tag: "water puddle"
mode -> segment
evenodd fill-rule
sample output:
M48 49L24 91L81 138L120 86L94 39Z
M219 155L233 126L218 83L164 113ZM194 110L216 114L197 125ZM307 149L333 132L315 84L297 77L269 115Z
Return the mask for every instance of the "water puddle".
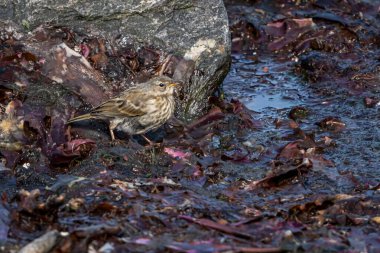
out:
M249 57L242 55L234 55L232 58L232 68L225 80L223 87L227 98L235 98L241 101L252 111L263 113L269 113L274 109L278 110L290 108L302 104L304 99L306 99L306 94L303 90L302 83L297 77L293 76L289 72L289 64L285 63L275 62L269 58L261 60L259 62L249 59Z
M326 137L332 138L337 146L324 152L325 157L334 162L338 171L346 173L353 173L364 178L371 178L375 180L380 178L380 173L377 167L380 160L380 126L378 108L366 108L363 104L363 98L359 96L353 96L344 90L334 90L334 95L323 95L322 88L314 88L293 73L294 62L280 62L272 58L264 56L258 60L250 59L252 56L235 54L232 58L232 67L223 84L223 89L227 99L235 98L240 100L251 110L255 112L254 118L260 120L263 124L263 129L251 134L257 141L268 147L273 144L273 139L277 140L277 147L287 144L285 140L281 140L283 135L289 134L289 130L277 129L274 123L275 119L287 120L289 111L296 106L302 106L311 111L310 115L300 123L300 128L316 135L316 140L320 140ZM345 129L339 133L323 130L315 124L329 116L341 119L346 125Z

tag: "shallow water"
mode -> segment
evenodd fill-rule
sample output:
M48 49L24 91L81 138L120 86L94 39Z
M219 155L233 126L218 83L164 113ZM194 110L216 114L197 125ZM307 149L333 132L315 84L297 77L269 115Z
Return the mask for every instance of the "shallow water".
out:
M302 85L301 80L290 73L288 64L274 61L269 58L260 60L259 62L247 59L249 56L235 54L232 58L232 67L223 85L227 97L237 98L243 102L251 110L265 114L270 114L275 109L287 109L297 105L301 105L306 98L306 94Z
M379 107L369 108L364 107L363 98L369 94L351 95L348 90L336 88L328 95L323 95L326 87L315 88L293 73L295 62L281 62L268 56L264 56L258 60L251 60L251 55L235 54L232 58L232 68L223 84L223 89L226 97L239 99L251 110L255 112L253 119L262 121L263 128L251 134L251 138L269 148L275 148L288 143L284 139L290 129L277 129L273 120L288 120L288 114L292 107L297 106L306 107L311 114L300 122L300 128L306 132L315 134L316 141L326 137L332 138L335 144L332 148L324 150L323 154L325 158L334 162L335 168L323 172L335 178L339 178L339 174L351 173L363 184L373 184L380 179L379 163L380 159L380 120ZM330 116L338 118L347 126L341 131L329 131L319 128L316 123ZM335 191L340 192L345 191L343 186L336 180Z

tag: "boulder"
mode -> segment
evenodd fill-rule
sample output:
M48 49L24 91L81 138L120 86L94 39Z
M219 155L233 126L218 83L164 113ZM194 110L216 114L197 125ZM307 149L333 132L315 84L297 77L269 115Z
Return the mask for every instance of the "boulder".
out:
M195 0L191 1L185 0L138 0L82 1L76 0L70 1L52 0L48 1L40 0L0 0L0 19L9 20L22 26L27 30L32 30L42 24L47 24L57 26L63 26L97 34L112 41L117 40L119 44L132 45L138 48L148 44L167 53L168 59L172 57L179 59L175 62L176 67L171 75L176 79L180 79L184 84L182 99L176 115L185 120L190 120L203 114L208 108L208 98L218 87L229 70L230 60L230 37L227 14L222 0Z

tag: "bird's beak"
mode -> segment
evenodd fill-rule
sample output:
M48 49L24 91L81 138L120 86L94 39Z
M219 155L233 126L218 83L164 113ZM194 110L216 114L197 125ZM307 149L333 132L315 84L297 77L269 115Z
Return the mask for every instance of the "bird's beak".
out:
M172 87L177 87L179 85L176 83L169 83L169 85L167 86Z

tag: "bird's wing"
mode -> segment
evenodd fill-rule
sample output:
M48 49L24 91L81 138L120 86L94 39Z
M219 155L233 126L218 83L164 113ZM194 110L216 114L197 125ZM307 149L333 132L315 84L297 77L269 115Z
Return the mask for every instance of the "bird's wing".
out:
M132 94L135 92L130 92L127 96L123 96L111 99L103 103L91 111L90 114L94 116L109 118L116 117L131 117L140 116L146 114L146 112L142 106L140 105L141 101L141 97L138 97L137 94Z

